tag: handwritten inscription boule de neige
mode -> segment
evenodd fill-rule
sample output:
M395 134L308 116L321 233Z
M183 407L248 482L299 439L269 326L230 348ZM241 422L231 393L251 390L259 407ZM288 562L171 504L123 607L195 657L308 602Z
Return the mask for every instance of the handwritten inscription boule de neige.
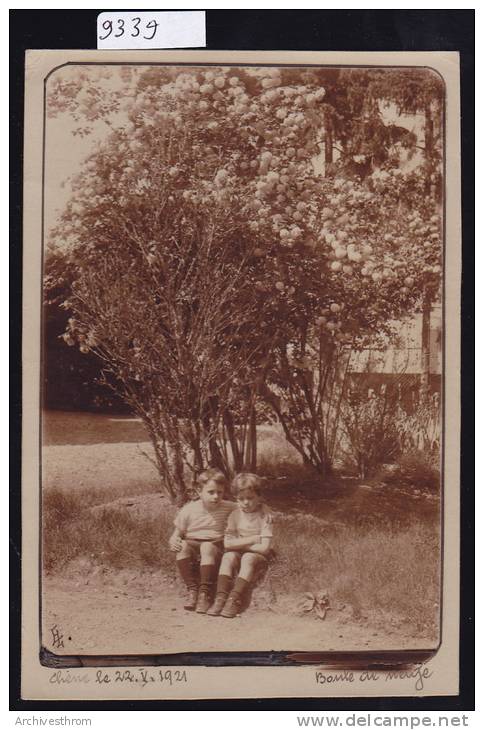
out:
M428 667L422 664L418 664L413 667L410 667L403 670L369 671L368 670L358 671L343 670L334 672L329 672L317 671L315 674L316 683L322 685L364 683L382 681L388 682L393 680L408 681L412 681L414 685L414 689L418 692L423 690L425 685L425 680L430 678L433 673Z
M140 687L145 687L149 685L160 684L172 686L181 683L185 684L189 683L189 676L185 670L177 670L136 668L121 670L98 670L94 673L57 670L50 675L49 683L55 685L84 684L91 684L104 686L122 684ZM401 670L373 671L366 670L316 671L314 677L317 684L331 686L349 684L365 684L380 681L389 682L393 681L412 682L415 692L421 692L425 686L425 680L429 679L433 673L428 666L418 665Z

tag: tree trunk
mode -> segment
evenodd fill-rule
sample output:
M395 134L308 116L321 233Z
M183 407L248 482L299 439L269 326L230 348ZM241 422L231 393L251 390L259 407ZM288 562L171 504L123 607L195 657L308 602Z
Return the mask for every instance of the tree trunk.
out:
M243 454L241 454L237 441L232 414L228 410L223 413L223 419L225 428L230 445L233 457L233 466L235 473L243 470Z
M257 439L256 416L255 408L253 406L251 409L249 420L246 451L246 457L244 461L244 468L248 468L251 472L255 472L257 467Z
M333 162L333 132L331 119L327 111L325 112L324 123L324 171L325 178L331 175Z
M432 302L432 298L426 288L423 293L422 318L421 349L421 384L422 390L428 390L430 378L430 319ZM427 168L427 194L435 196L435 187L431 183L431 163L434 152L434 122L432 116L431 102L425 103L424 116L425 121L424 132L424 136L425 156Z
M203 417L203 427L207 437L210 456L210 466L214 468L220 469L223 473L227 474L227 467L217 441L217 434L212 427L211 419L209 414L205 413Z
M192 443L191 444L194 455L194 466L197 471L201 471L203 468L203 459L201 450L200 445L201 438L200 437L200 425L198 421L196 421L195 426L195 433L192 439Z
M423 296L422 319L421 342L421 385L422 391L428 391L430 380L430 326L431 308L432 302L431 297L425 288Z
M216 435L211 435L209 439L209 448L210 452L211 466L220 469L223 473L227 474L228 467L226 465L216 439Z
M424 153L427 167L427 173L426 190L427 194L435 196L435 185L432 185L431 176L432 159L434 154L434 121L432 115L432 111L430 102L427 102L424 110L424 145L425 149Z

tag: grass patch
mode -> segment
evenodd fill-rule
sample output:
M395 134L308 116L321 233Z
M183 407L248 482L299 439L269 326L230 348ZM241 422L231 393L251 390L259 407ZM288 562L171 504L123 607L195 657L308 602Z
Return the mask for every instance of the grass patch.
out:
M395 528L390 524L358 529L348 526L325 529L317 518L306 515L285 515L278 518L275 542L278 558L273 567L271 580L276 594L281 591L315 592L325 589L334 601L347 605L353 618L366 618L380 614L392 614L401 621L406 621L418 632L436 627L439 598L440 572L439 554L440 536L436 527L428 524L418 524L404 528Z
M287 441L280 427L274 424L273 425L257 426L258 474L262 468L274 473L288 466L302 464L302 458L295 448Z
M425 452L416 450L405 454L400 457L395 465L395 469L389 472L380 472L380 477L382 481L389 485L398 485L409 486L420 492L438 493L440 486L440 474L439 455L430 455Z
M281 461L274 462L266 456L261 456L259 460L257 471L258 474L266 478L269 483L279 480L287 480L292 483L301 486L310 484L319 486L320 489L322 485L322 477L318 474L314 468L296 459L287 458Z
M426 523L432 528L439 525L440 503L438 492L416 488L412 482L398 480L391 475L388 483L382 479L363 480L335 473L325 479L307 464L289 460L278 464L263 461L257 472L265 477L264 498L270 507L284 514L304 515L309 518L316 517L328 524L347 525L353 532L374 528L385 532L408 529L417 524Z
M290 514L277 513L275 545L277 559L270 567L267 579L274 599L307 592L328 591L333 606L345 604L352 619L376 618L390 614L401 622L408 622L413 631L435 636L439 596L440 565L439 560L439 532L435 522L424 522L402 527L384 521L372 526L338 525L309 514L294 512ZM161 512L155 516L141 519L119 509L93 509L106 492L84 491L46 490L43 503L43 558L45 571L58 572L77 558L87 558L93 565L101 565L115 569L159 569L171 576L175 577L175 562L167 547L168 538L171 533L174 507L164 502Z
M56 572L65 567L73 560L80 557L88 558L94 564L100 564L117 569L157 567L171 570L173 566L173 559L166 546L168 537L172 530L173 511L171 507L155 518L139 520L124 511L106 508L93 511L91 508L101 504L101 493L92 490L68 493L63 490L48 490L44 493L43 506L43 563L45 571Z
M56 483L50 487L44 488L42 504L46 519L49 519L48 514L60 519L74 512L79 513L92 507L109 503L125 497L134 497L149 494L157 494L161 491L153 485L141 481L123 485L112 485L104 483L100 486L77 487L73 489Z
M121 415L110 415L87 412L44 410L42 414L43 434L43 445L91 445L105 443L145 443L149 441L149 436L140 419Z

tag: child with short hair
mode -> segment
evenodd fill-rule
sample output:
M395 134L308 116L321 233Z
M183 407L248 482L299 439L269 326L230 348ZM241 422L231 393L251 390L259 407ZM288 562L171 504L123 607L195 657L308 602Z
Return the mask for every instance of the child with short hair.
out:
M232 482L232 490L237 500L237 508L229 515L224 541L225 552L222 558L217 583L215 602L208 612L210 616L222 616L226 618L233 618L239 613L243 599L258 570L267 564L273 536L273 522L271 513L262 502L261 491L262 479L255 474L249 473L239 473Z
M223 550L223 540L228 517L236 507L236 503L223 499L228 480L220 470L211 468L200 473L197 479L198 500L187 503L180 509L174 520L175 528L169 540L170 550L176 553L176 562L178 570L188 590L188 598L184 605L185 610L194 610L199 613L206 613L213 599L213 588Z

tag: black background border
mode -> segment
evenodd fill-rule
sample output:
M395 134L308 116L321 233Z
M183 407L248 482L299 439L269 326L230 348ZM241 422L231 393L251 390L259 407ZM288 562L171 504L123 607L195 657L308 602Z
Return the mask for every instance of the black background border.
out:
M459 51L461 66L463 268L462 305L462 340L461 539L460 691L459 696L391 698L317 698L228 700L46 701L20 699L20 662L21 518L20 507L21 445L22 179L23 151L24 56L25 49L91 49L96 47L96 18L100 10L10 10L10 399L10 616L10 710L216 710L395 711L474 710L474 446L474 138L474 10L206 10L207 50L394 51Z

